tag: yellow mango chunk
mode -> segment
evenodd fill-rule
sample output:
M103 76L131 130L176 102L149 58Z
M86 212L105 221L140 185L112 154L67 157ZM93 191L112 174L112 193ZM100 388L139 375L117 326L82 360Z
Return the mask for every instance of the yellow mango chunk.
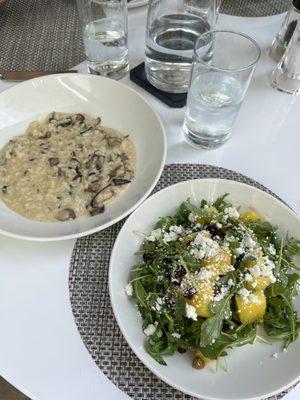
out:
M199 280L196 284L197 293L191 298L193 299L187 299L187 303L192 306L195 307L197 315L203 317L208 318L206 317L210 317L214 314L212 312L208 310L208 307L211 303L214 296L214 287L213 282L206 280Z
M266 299L264 294L262 290L258 290L251 294L245 299L243 295L237 294L235 298L236 307L240 321L244 324L249 324L255 321L262 320L264 315L266 311Z
M199 224L207 223L211 222L214 218L214 214L217 214L218 212L218 210L214 207L207 207L209 208L205 208L204 211L213 214L210 216L200 216L195 218L195 223L201 223Z
M263 276L253 276L251 281L245 282L247 283L245 285L247 289L264 290L269 286L271 282L269 277Z
M226 249L222 250L215 256L202 260L202 264L203 266L211 271L215 272L216 276L224 275L232 270L231 257L231 253L229 249Z
M246 222L255 222L264 221L263 217L261 216L253 210L251 209L250 209L244 213L240 215L240 220L245 223Z

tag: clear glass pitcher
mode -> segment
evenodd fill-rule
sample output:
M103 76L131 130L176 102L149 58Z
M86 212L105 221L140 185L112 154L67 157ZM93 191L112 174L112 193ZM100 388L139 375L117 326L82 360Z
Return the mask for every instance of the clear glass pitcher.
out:
M217 20L219 0L150 0L148 10L145 49L145 66L147 77L151 84L162 91L174 93L184 93L188 91L190 79L193 56L194 43L200 35L214 27Z

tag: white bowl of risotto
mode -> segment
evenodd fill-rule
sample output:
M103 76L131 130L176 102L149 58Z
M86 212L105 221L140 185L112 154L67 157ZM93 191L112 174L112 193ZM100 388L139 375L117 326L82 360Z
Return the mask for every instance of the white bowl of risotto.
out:
M13 237L31 240L45 241L69 239L91 234L106 228L127 216L149 195L160 177L165 162L166 152L166 141L164 129L158 116L141 96L127 86L112 80L95 76L75 74L64 74L48 76L27 81L0 94L0 233Z

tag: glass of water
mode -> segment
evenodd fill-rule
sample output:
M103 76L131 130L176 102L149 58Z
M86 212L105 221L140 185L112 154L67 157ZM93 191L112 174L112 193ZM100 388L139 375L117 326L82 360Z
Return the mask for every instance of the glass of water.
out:
M192 65L194 44L199 35L212 29L216 23L218 12L219 0L150 0L148 8L146 33L145 48L145 68L147 77L151 84L162 91L174 93L186 93L188 90Z
M91 73L109 77L115 79L119 79L126 75L129 69L127 39L127 0L77 0L77 4L81 23L83 31L83 37L88 66Z
M183 127L184 135L187 141L195 147L210 148L218 147L227 141L232 131L233 126L243 101L255 68L260 57L260 49L256 42L248 36L237 32L216 30L205 33L195 42L193 68L187 101L187 105Z

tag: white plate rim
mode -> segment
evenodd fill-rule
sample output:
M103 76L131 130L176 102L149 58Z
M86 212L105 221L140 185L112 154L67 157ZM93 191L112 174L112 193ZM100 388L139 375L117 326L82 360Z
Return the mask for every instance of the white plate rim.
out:
M183 388L162 375L154 368L148 365L144 360L142 354L139 354L136 347L132 345L130 340L122 324L113 299L112 278L112 266L115 255L120 239L121 233L135 216L135 212L133 212L121 228L115 241L111 254L109 266L109 272L108 281L110 301L117 324L122 334L130 348L143 364L147 368L156 376L170 386L181 392L200 399L199 394ZM167 190L176 186L182 186L189 183L208 181L217 183L221 181L225 181L237 186L244 186L252 188L255 191L261 192L270 198L285 209L300 222L300 217L289 207L284 203L275 197L263 190L245 183L237 181L221 178L201 178L197 179L193 179L182 181L164 188L155 193L146 200L143 205L147 204ZM288 389L300 381L300 375L287 384L271 392L263 394L259 396L249 397L245 397L240 400L264 400L268 397L276 395ZM219 398L221 397L206 396L200 398L203 400L223 400Z
M149 3L149 0L133 0L133 1L128 3L127 5L128 9L131 9L143 6Z
M130 91L140 98L153 112L159 123L161 128L163 141L163 154L158 171L152 183L142 197L131 207L119 216L116 218L102 225L80 233L71 234L63 236L44 238L33 236L25 236L8 232L0 228L0 234L9 237L28 241L49 242L74 239L90 235L105 229L115 224L130 214L145 201L156 185L159 179L160 178L166 162L167 150L167 142L166 131L161 119L157 112L144 97L135 90L123 82L117 81L101 76L100 79L107 80L121 86ZM62 77L69 75L73 76L75 74L62 73L64 74L53 74L35 78L20 83L1 92L0 97L11 91L15 91L17 87L24 86L30 82L40 81L41 79L52 80L51 79ZM85 78L90 75L79 73L75 73L76 76Z

